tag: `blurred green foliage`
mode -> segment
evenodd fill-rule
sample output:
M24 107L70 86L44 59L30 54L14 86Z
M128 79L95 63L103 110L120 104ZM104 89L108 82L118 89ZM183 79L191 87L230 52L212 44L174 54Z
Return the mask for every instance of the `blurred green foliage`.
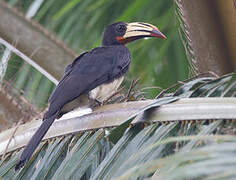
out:
M150 87L157 86L165 88L179 80L187 79L188 73L188 63L183 46L178 34L178 28L176 24L174 2L173 0L158 1L154 0L122 0L118 1L112 0L99 0L95 1L89 0L84 1L78 0L65 1L63 0L49 0L43 2L36 14L33 18L49 30L53 32L79 55L81 53L89 50L100 45L104 26L119 21L133 22L138 21L147 22L155 25L167 36L166 40L151 38L147 40L139 40L128 45L132 56L132 64L124 85L128 87L129 82L133 79L140 77L141 79L139 87ZM35 74L35 70L27 65L23 64L19 69L15 82L17 89L21 88L25 91L33 91L24 93L28 99L35 101L35 104L41 106L46 102L40 101L40 103L32 97L40 93L45 99L51 92L53 88L52 82L44 91L45 83L42 82L43 77ZM8 3L16 7L21 11L26 13L34 1L20 0L7 0ZM155 88L147 90L150 97L154 97L159 91ZM24 85L18 86L25 77L30 77L31 81L28 80ZM10 73L8 69L8 78Z

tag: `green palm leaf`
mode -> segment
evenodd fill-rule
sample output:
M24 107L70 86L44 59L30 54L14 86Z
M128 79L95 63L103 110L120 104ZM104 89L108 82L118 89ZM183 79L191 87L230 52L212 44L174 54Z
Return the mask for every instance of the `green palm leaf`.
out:
M226 179L235 177L233 170L236 165L234 158L235 135L232 134L235 123L233 119L222 118L215 114L215 121L212 116L208 119L206 115L202 113L202 120L196 119L189 121L176 114L180 119L173 122L166 120L159 119L155 120L158 114L162 112L163 102L168 103L185 94L193 94L201 96L203 91L205 97L201 98L211 101L208 95L213 93L208 90L218 86L216 96L222 96L222 94L227 94L234 97L236 93L224 93L234 91L235 73L218 78L201 78L190 81L180 87L174 95L176 98L171 97L158 99L152 103L141 108L132 115L129 121L124 120L124 124L111 129L93 131L81 132L77 135L68 135L42 144L32 158L21 171L15 175L15 179L31 177L35 179L78 179L82 178L101 179L132 179L153 177L161 179L183 179L187 178L192 179L199 178L208 179L220 177ZM4 178L14 175L14 166L19 153L15 154L13 150L6 159L2 163L0 169L0 173ZM231 98L221 98L217 101L227 102ZM192 98L193 102L199 103L200 99ZM132 126L126 126L133 122L137 122ZM225 110L229 112L228 106L224 106ZM154 124L150 123L150 119L156 121ZM172 104L178 104L178 100L177 102L165 106L173 106ZM110 134L104 133L110 130ZM226 175L221 175L223 171ZM213 118L213 122L209 121Z

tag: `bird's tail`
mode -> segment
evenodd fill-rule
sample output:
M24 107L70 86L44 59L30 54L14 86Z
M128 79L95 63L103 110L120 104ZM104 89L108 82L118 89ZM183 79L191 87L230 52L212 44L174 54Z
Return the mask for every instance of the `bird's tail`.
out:
M46 133L56 118L57 117L57 113L54 114L54 115L47 119L44 119L44 120L39 128L32 137L22 153L20 157L20 159L18 163L16 164L15 169L16 170L17 170L23 166L31 157L35 150Z

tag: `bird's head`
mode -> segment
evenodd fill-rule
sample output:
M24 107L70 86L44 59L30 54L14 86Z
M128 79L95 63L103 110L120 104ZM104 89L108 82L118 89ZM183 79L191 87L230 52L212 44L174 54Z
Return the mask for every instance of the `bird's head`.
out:
M118 22L107 26L104 31L103 35L103 39L102 43L104 46L115 45L125 44L129 42L131 42L135 40L147 37L155 37L165 39L166 37L165 35L161 33L157 27L151 24L140 22L126 23L122 22Z

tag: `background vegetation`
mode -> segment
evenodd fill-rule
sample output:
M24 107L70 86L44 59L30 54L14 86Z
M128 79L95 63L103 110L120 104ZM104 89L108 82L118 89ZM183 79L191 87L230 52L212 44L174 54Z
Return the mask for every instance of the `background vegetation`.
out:
M138 21L148 22L158 26L161 31L167 36L166 40L156 39L152 38L148 40L142 40L129 44L128 46L132 54L132 63L125 84L127 88L131 80L141 77L140 88L157 86L165 88L179 80L187 79L188 73L188 63L185 55L183 46L179 37L175 15L175 8L172 0L162 1L149 0L145 1L138 0L134 1L123 0L118 2L116 1L100 0L95 2L90 0L83 1L77 0L69 1L57 0L43 1L37 12L32 18L40 23L49 31L53 32L79 55L81 53L95 47L100 46L103 28L107 25L119 21L129 22ZM28 65L19 62L19 58L13 58L10 63L6 78L14 80L15 88L23 90L25 96L36 105L45 106L48 96L55 86L49 82ZM9 0L7 2L26 14L30 9L32 4L30 1L18 0ZM146 97L155 97L160 90L155 88L146 89Z

